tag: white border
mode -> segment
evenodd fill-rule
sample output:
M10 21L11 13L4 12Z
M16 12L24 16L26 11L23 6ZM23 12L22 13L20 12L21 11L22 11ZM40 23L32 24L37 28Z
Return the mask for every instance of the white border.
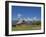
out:
M43 5L41 4L32 4L20 3L9 3L9 35L12 34L21 34L32 33L42 33L44 29L44 23L43 20L44 22L43 18L44 20L43 16L44 14L43 11L44 13L43 9ZM30 6L41 7L41 30L34 30L22 31L13 31L11 30L12 26L12 21L10 20L12 19L11 16L12 18L11 14L12 10L11 12L11 6Z

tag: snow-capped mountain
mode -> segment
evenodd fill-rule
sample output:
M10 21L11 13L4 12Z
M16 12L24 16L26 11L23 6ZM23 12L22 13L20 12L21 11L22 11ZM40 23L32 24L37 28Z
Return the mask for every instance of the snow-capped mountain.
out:
M31 18L30 17L24 18L26 17L21 17L21 15L19 13L18 16L16 20L15 19L13 23L14 25L17 24L26 24L24 23L30 24L34 21L38 21L41 20L35 17Z
M17 18L16 22L17 20L16 24L27 23L29 24L33 22L34 21L39 21L39 19L35 18L31 18L27 17L29 18Z

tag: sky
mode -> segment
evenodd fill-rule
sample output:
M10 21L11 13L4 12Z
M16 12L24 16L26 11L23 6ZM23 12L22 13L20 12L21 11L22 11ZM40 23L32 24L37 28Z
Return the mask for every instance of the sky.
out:
M27 18L27 17L31 18L35 17L41 19L41 7L33 7L21 6L12 6L12 20L14 20L18 18L23 17Z

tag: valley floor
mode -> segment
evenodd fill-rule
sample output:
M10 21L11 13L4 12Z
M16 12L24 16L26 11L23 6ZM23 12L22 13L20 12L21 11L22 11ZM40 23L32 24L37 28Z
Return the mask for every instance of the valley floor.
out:
M16 26L12 26L12 31L18 31L29 30L40 30L41 29L41 25L19 25L21 26L17 25Z

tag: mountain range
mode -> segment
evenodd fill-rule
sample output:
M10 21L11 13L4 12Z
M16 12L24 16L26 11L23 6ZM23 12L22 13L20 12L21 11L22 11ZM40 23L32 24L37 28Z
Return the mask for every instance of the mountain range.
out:
M12 21L12 25L23 24L33 24L31 23L35 21L36 22L41 20L36 18L37 17L31 18L27 17L29 18L18 18Z

